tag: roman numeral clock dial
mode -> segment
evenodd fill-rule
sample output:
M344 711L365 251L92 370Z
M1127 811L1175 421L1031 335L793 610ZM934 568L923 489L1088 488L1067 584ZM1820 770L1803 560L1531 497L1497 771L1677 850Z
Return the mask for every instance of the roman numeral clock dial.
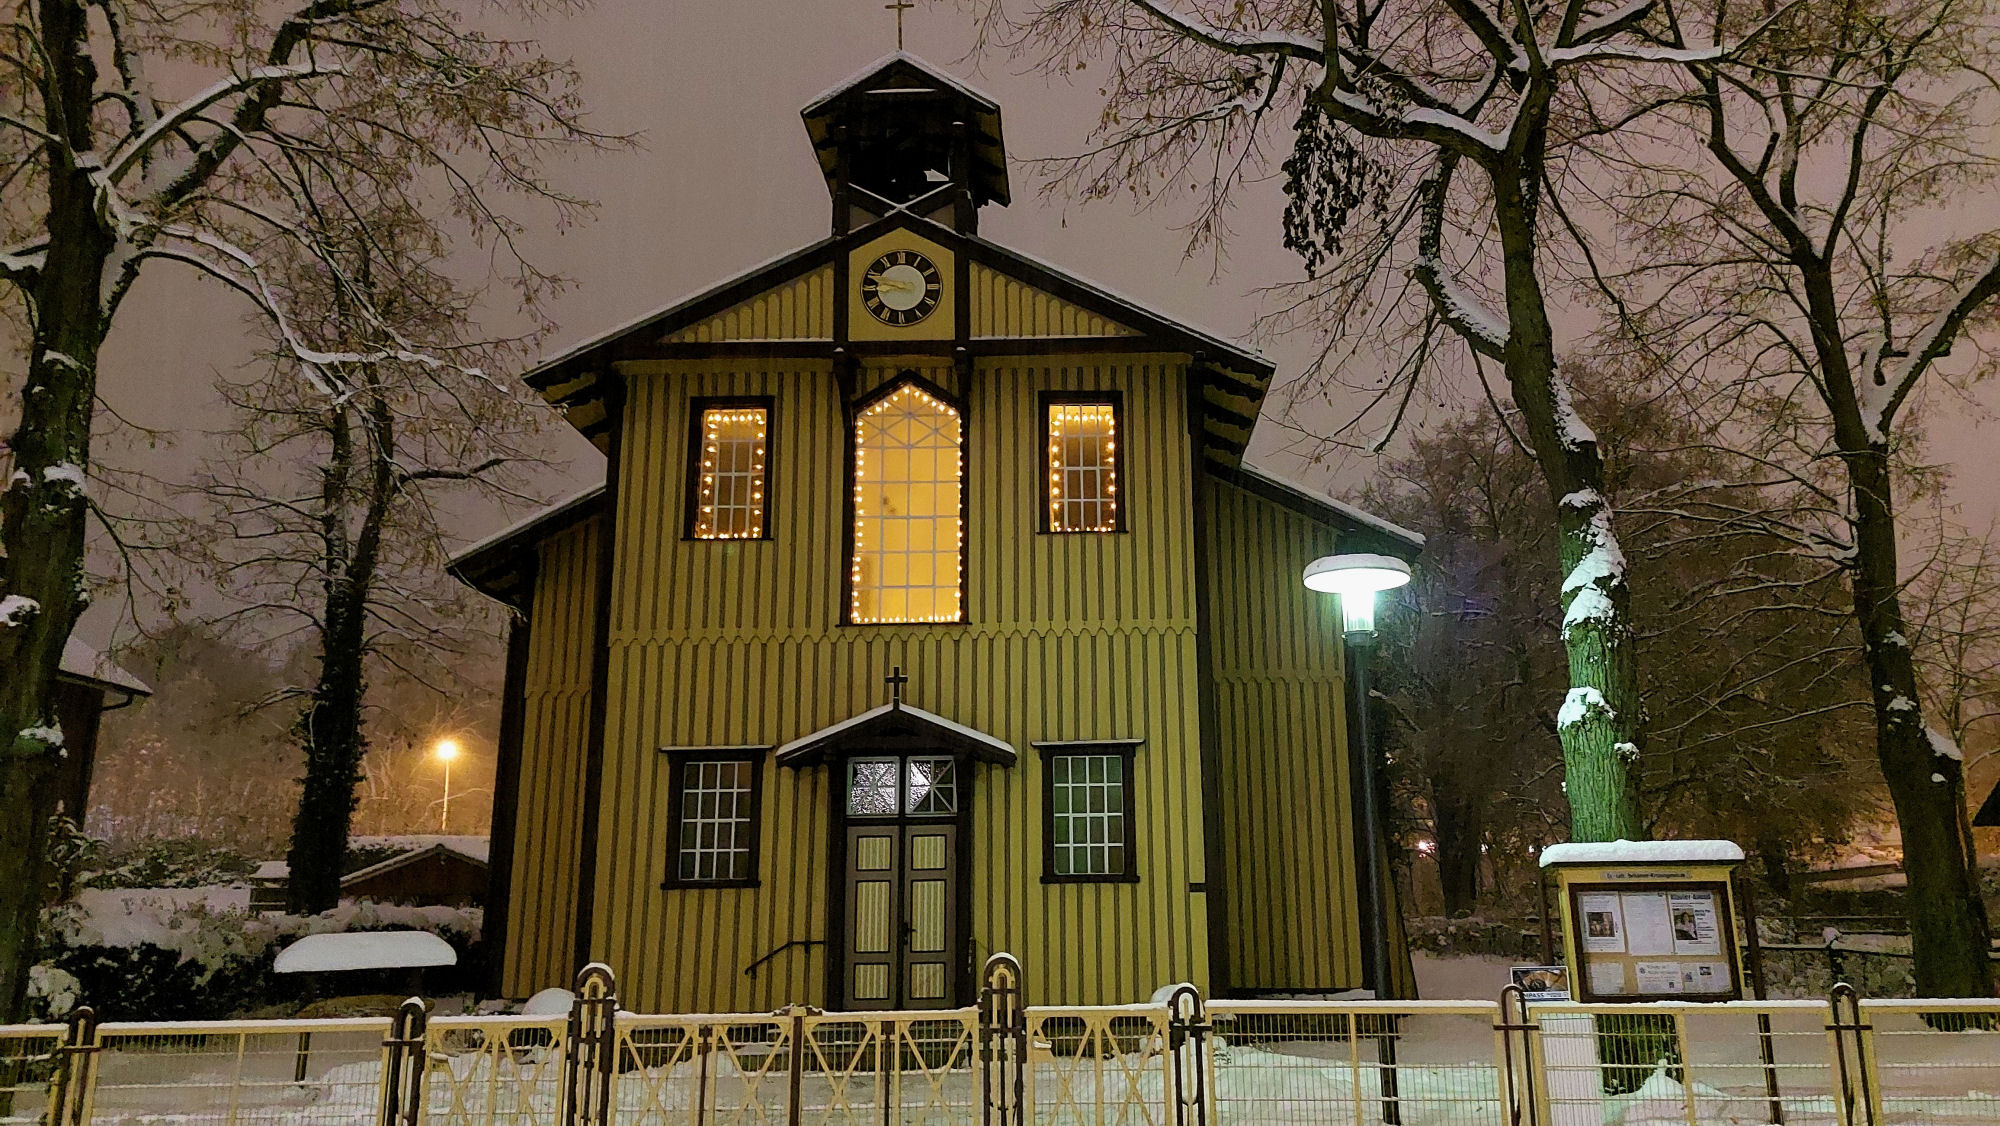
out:
M923 320L938 308L942 293L941 272L927 257L914 251L896 250L882 255L866 268L860 283L863 303L870 314L883 323L894 326L908 326Z

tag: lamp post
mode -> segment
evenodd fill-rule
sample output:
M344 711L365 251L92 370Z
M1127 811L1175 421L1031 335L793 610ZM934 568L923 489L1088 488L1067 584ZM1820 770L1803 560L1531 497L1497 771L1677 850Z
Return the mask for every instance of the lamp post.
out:
M460 752L460 746L455 739L446 738L441 740L435 745L434 753L443 765L443 797L441 807L440 834L448 833L449 800L451 795L450 784L451 765Z
M1366 872L1363 885L1372 919L1369 966L1376 997L1385 998L1391 981L1387 928L1388 904L1383 878L1384 861L1379 810L1379 783L1369 706L1369 673L1375 638L1375 594L1406 585L1412 576L1407 562L1385 555L1354 553L1321 557L1305 567L1303 584L1314 591L1339 595L1351 678L1355 688L1356 725L1360 732L1362 812Z

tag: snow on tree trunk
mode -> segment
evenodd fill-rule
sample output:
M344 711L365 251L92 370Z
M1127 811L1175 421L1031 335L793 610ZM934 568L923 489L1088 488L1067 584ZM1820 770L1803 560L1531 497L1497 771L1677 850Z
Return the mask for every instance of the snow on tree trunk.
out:
M95 211L95 191L87 167L60 160L48 178L48 249L31 294L34 329L19 424L11 440L12 472L0 500L0 595L12 608L0 620L0 833L0 1024L24 1020L29 970L36 958L38 917L51 874L48 869L49 830L64 747L53 717L52 692L65 643L87 600L83 567L87 508L78 467L88 465L97 360L107 325L100 297L105 264L114 244ZM95 75L90 56L75 47L86 39L85 8L61 4L45 6L42 39L51 68L48 96L77 107L88 107ZM92 146L87 109L66 122L70 152L87 153Z
M1886 444L1872 439L1869 450L1845 458L1851 484L1856 553L1852 571L1854 604L1875 706L1878 757L1900 825L1907 881L1906 906L1911 932L1917 995L1929 997L1991 997L1995 981L1988 955L1990 930L1976 874L1975 853L1967 817L1963 762L1949 743L1935 743L1926 726L1918 694L1916 669L1901 606L1896 531Z
M1562 638L1570 671L1570 688L1558 712L1557 725L1565 763L1565 794L1571 809L1571 838L1576 841L1638 839L1642 834L1633 775L1639 752L1640 696L1624 556L1618 544L1597 439L1575 410L1568 385L1558 369L1553 335L1538 274L1537 199L1540 171L1504 165L1492 174L1510 328L1502 356L1512 392L1554 503L1560 559L1564 574Z

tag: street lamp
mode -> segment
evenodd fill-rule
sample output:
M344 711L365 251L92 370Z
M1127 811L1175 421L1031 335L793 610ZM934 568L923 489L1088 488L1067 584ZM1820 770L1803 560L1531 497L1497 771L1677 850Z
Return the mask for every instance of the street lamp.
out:
M438 741L434 748L434 754L442 762L444 770L443 781L443 798L441 807L440 834L448 833L451 764L459 755L461 749L457 740L445 738Z
M1366 857L1365 889L1371 914L1370 969L1377 998L1386 998L1390 981L1390 961L1387 935L1388 907L1384 882L1378 775L1369 711L1369 674L1375 636L1375 603L1377 593L1403 586L1411 580L1410 566L1404 560L1387 555L1353 553L1320 557L1305 568L1302 582L1311 590L1339 595L1355 701L1355 717L1361 740L1362 815Z

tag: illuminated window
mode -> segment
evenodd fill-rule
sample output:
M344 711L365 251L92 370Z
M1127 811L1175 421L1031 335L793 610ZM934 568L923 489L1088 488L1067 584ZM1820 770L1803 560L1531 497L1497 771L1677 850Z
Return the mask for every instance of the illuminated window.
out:
M676 756L671 835L674 844L667 884L748 884L756 882L761 761L762 751L725 749Z
M1118 410L1115 401L1048 401L1045 405L1047 509L1047 529L1052 532L1112 532L1120 529L1117 423Z
M692 516L690 534L696 539L759 539L765 537L769 406L762 404L718 404L696 401L695 430L691 443L695 458L692 468Z
M1097 745L1044 749L1045 847L1045 880L1050 882L1131 881L1137 878L1130 848L1133 801L1133 758L1130 747Z
M956 622L962 620L963 533L962 506L962 422L958 411L914 384L906 383L860 412L855 428L853 555L851 569L851 621L858 623Z

